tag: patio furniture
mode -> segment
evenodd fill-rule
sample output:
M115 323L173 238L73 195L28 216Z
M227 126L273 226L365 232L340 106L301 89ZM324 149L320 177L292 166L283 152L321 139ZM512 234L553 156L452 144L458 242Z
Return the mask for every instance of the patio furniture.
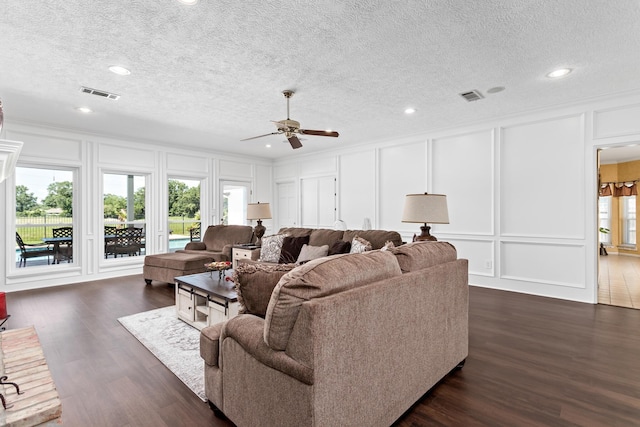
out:
M135 227L126 227L128 228L116 229L115 233L114 244L108 248L108 254L113 254L116 259L118 255L123 255L127 254L129 256L136 255L140 255L142 247L142 239L143 229Z
M21 258L20 257L19 267L26 267L26 262L28 258L34 258L46 256L47 258L47 264L50 264L50 256L54 255L54 252L50 245L46 244L26 244L23 240L18 232L16 232L16 241L19 247L21 252L20 254Z
M109 253L113 253L109 249L114 246L116 241L115 241L117 226L104 226L104 257L107 258Z
M199 242L201 239L201 225L199 222L198 224L193 226L189 228L190 236L190 241L193 242Z
M72 245L73 237L73 227L60 227L52 229L52 237L59 240L53 242L54 244L54 262L59 264L61 260L65 260L70 263L73 259L73 249Z

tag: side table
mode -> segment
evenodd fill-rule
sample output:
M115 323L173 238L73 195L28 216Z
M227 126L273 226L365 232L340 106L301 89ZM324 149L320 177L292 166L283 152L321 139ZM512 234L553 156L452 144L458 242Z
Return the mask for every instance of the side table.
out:
M232 247L232 267L234 270L237 266L239 260L244 259L257 260L260 256L260 247L253 245L249 246L245 245L238 245Z

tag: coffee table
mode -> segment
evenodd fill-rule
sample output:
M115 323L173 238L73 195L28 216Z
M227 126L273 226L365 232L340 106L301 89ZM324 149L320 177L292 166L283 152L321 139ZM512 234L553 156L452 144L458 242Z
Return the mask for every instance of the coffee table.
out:
M181 276L175 277L175 293L177 317L200 330L204 327L228 320L238 314L239 305L234 282L229 279L232 275L232 270L230 270L227 277L220 277L217 271Z

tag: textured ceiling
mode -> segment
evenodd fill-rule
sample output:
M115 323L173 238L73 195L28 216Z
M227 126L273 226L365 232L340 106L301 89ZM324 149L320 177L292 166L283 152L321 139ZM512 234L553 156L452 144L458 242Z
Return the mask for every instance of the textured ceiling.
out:
M636 0L485 0L472 2L457 0L406 0L342 2L330 1L201 0L194 6L186 6L174 0L57 0L43 1L3 0L0 4L0 97L4 100L5 122L26 121L157 141L161 143L264 156L273 158L429 131L640 88L640 2ZM291 118L300 121L303 128L339 130L340 138L306 137L303 148L294 152L280 135L240 143L240 139L275 131L272 121L286 118L286 103L281 93L285 88L297 91L291 102ZM80 93L81 85L117 93L122 99L113 101ZM561 66L575 69L567 78L550 81L544 74ZM487 98L468 104L457 93L477 88ZM133 72L128 76L117 76L106 69L113 64L123 65ZM85 104L95 113L85 116L74 109ZM505 91L489 95L487 89L504 85ZM418 111L409 117L402 112L410 105Z

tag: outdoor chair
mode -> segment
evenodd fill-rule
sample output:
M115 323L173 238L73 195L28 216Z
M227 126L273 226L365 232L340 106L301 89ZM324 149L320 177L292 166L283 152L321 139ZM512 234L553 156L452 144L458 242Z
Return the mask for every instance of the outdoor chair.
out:
M25 244L23 240L18 232L16 232L16 241L21 251L20 256L19 267L26 267L26 262L28 258L34 258L46 256L47 260L47 264L50 264L50 257L55 254L53 250L50 245L44 244Z
M104 255L106 259L109 253L113 253L110 249L116 244L116 234L117 226L104 226Z
M141 254L143 228L129 227L128 228L116 229L114 241L114 244L108 248L109 254L113 254L115 257L126 254L129 256Z
M54 251L55 252L54 257L55 262L59 263L61 260L65 260L70 263L73 259L73 249L72 245L73 233L73 227L60 227L52 229L53 238L62 240L55 242Z
M190 241L193 242L195 241L198 242L201 240L201 225L199 222L198 224L193 226L189 228L190 236Z

